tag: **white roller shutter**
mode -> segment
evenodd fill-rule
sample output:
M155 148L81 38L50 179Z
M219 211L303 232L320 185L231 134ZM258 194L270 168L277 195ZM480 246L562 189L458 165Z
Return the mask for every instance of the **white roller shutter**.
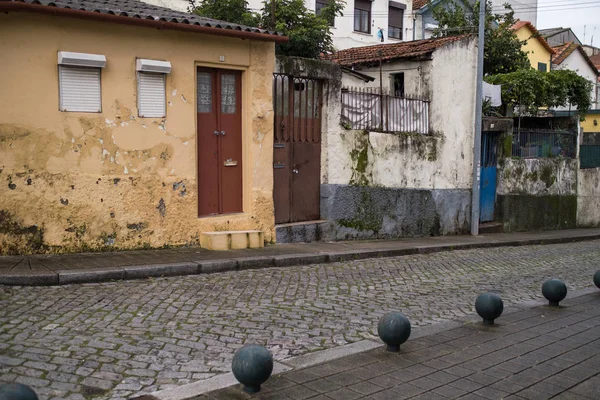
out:
M148 117L161 118L166 116L166 99L165 78L165 74L159 73L138 72L138 107L139 117Z
M60 111L81 112L101 112L101 99L100 68L59 65L59 85L60 107Z

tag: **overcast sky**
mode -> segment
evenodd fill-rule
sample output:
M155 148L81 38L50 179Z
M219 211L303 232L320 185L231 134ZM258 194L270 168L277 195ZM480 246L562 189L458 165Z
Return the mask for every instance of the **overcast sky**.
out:
M570 27L574 32L582 43L590 44L592 39L592 33L594 37L594 46L600 47L600 0L564 0L560 2L557 0L538 0L537 29L543 29L557 27ZM584 39L584 24L585 26L585 42Z

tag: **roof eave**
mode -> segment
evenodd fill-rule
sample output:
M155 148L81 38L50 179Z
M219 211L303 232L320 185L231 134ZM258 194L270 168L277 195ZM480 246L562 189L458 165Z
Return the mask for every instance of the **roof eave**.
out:
M114 23L159 29L163 29L223 36L280 43L284 43L288 41L288 37L262 33L242 31L204 26L192 24L177 23L150 19L135 18L76 9L62 8L54 6L16 2L8 2L0 1L0 12L27 12L96 21Z

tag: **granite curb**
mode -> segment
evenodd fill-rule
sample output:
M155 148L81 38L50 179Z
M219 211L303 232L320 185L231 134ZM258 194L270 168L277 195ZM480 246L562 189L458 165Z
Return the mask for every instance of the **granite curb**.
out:
M403 256L419 254L429 254L447 251L500 247L556 244L595 240L600 239L600 234L587 235L583 234L578 236L570 236L550 238L538 238L511 240L490 240L473 243L418 245L395 249L386 248L378 249L363 249L306 253L293 253L282 255L229 258L227 253L223 253L226 258L209 260L197 260L190 262L150 264L145 265L93 268L48 270L40 270L0 273L0 284L12 286L46 286L88 283L94 283L125 280L190 275L262 268L295 266L341 262L356 260Z

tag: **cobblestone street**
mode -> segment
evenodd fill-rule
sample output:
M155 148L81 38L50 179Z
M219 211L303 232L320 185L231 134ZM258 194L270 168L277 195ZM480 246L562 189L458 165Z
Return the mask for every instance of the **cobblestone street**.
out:
M0 381L16 381L34 386L43 399L125 398L206 378L229 370L233 352L245 342L264 343L278 360L374 337L377 319L388 310L401 310L410 318L414 327L472 314L475 296L484 291L494 291L502 296L505 306L541 297L541 283L550 276L563 279L571 290L591 287L593 272L599 268L600 240L579 243L470 250L309 266L238 271L217 274L97 284L45 287L0 287Z

